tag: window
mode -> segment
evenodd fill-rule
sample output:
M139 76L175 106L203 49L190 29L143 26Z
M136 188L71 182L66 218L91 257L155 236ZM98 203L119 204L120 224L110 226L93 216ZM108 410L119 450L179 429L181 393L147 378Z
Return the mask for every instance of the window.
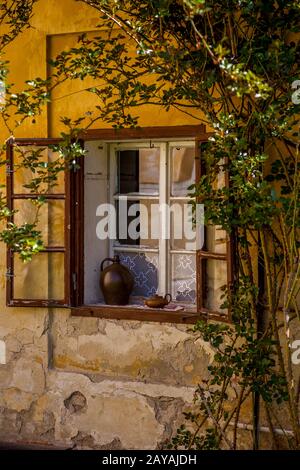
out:
M74 315L93 315L115 318L147 319L156 321L193 322L199 313L216 318L223 317L220 308L221 285L231 280L231 246L224 232L214 225L205 229L205 243L201 250L197 249L195 234L185 222L191 219L191 208L188 202L188 188L197 178L202 170L199 166L198 141L195 147L195 125L184 128L172 128L172 134L179 138L165 139L162 135L170 135L170 129L151 128L142 130L142 134L134 131L120 131L117 139L114 131L95 131L85 136L84 144L87 154L76 171L66 172L65 178L61 178L57 187L48 194L45 187L46 203L43 208L44 213L40 223L44 234L45 250L26 266L19 262L14 254L8 251L7 293L7 304L11 306L41 306L45 305L72 306ZM22 140L10 142L7 149L9 165L7 173L9 207L20 210L15 216L15 222L29 221L36 194L23 191L24 177L16 164L19 153L34 147L41 149L41 157L50 162L55 157L48 146L56 140ZM115 308L105 305L99 286L99 273L101 260L119 254L122 263L130 269L134 276L135 284L129 306ZM173 300L173 311L159 312L142 309L142 299L157 292L161 294L171 293ZM116 214L115 236L111 239L99 236L99 230L103 225L105 204L111 204ZM202 126L200 142L207 139ZM218 184L224 184L225 177L221 175ZM119 223L127 213L126 223Z
M157 292L161 294L171 293L173 299L191 307L196 305L196 247L193 233L188 234L190 239L184 238L184 216L191 219L191 209L188 203L188 188L195 180L195 141L170 142L105 144L97 142L86 142L87 155L85 159L85 201L84 205L85 221L85 304L103 303L103 298L99 292L98 279L100 259L104 259L118 254L122 263L128 267L133 274L135 282L131 303L142 303L142 298L151 296ZM97 226L101 225L102 206L110 202L115 208L117 223L115 240L99 240ZM163 234L163 229L168 229L168 233ZM129 229L136 229L131 235ZM89 269L93 263L93 270ZM101 151L102 157L98 158Z
M18 255L14 253L9 249L7 255L7 306L38 306L49 305L66 306L70 304L69 278L70 240L70 216L67 198L68 185L63 171L59 173L56 187L50 187L45 183L41 189L42 193L36 193L31 184L32 180L32 172L28 168L20 168L21 161L26 167L26 160L34 158L37 165L52 165L55 161L60 164L60 157L51 150L51 144L56 144L57 140L44 139L24 140L17 141L10 140L7 145L7 200L9 209L17 212L10 217L10 221L19 225L25 223L31 223L35 220L37 213L37 201L42 195L45 200L39 211L39 223L37 229L42 231L45 248L33 258L32 262L25 264L20 260Z
M122 198L126 197L126 206L123 211L131 213L133 217L138 215L140 235L136 240L132 240L128 233L125 239L120 237L120 227L118 227L118 239L111 243L111 255L119 254L121 261L131 269L135 278L135 285L133 295L147 297L159 292L160 294L171 293L172 299L186 304L195 305L196 297L195 236L189 240L185 238L184 229L184 215L191 220L192 214L187 213L189 209L188 188L195 180L195 147L194 142L166 142L152 143L149 149L149 143L110 146L110 178L111 198L115 201L119 213L122 202ZM169 233L162 234L165 228L169 228ZM134 222L128 217L128 226Z

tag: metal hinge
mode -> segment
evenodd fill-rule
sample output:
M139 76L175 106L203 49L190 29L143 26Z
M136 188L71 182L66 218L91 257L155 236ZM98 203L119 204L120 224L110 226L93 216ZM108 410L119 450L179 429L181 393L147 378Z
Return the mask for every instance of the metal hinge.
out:
M10 267L5 274L6 278L9 279L13 278L14 277L14 273L13 275L12 271Z
M72 273L72 274L73 290L76 291L77 289L77 273Z
M6 174L9 175L15 172L13 171L15 170L12 170L10 165L8 163L6 166Z

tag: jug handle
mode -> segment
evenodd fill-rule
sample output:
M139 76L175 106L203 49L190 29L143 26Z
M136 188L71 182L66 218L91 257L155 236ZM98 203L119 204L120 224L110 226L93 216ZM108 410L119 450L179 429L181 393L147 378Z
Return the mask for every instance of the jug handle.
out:
M103 271L103 266L106 261L114 262L115 260L112 258L108 258L104 259L101 263L100 268L101 271Z
M164 298L168 303L168 304L172 301L172 297L171 294L167 293ZM169 297L169 301L168 299Z

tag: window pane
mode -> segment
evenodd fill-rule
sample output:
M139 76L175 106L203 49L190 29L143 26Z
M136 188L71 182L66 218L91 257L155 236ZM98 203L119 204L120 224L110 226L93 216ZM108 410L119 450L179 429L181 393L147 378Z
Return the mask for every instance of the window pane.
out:
M158 201L156 200L146 199L148 200L134 200L136 201L120 200L116 201L117 214L118 240L117 244L126 245L130 245L148 248L157 248L160 234L159 226L160 214Z
M36 192L41 193L51 192L52 193L64 193L64 159L46 147L30 146L25 146L21 147L14 147L14 194L27 194ZM52 182L54 186L50 188L49 184L49 179L54 169L58 169L56 180ZM38 188L32 187L32 180L38 178L45 178L45 181L40 184ZM20 165L26 165L21 168Z
M171 262L172 268L171 267L172 276L172 296L173 300L184 302L195 303L196 295L196 256L189 254L172 254L171 257Z
M64 300L64 253L39 253L33 257L32 261L28 263L23 263L16 254L14 257L14 288L13 297L16 299L36 299L45 300L47 299Z
M61 170L57 173L56 178L55 185L54 187L49 189L49 193L61 193L61 194L65 193L65 178L64 163L64 159L56 152L54 152L50 149L48 149L48 160L52 165L56 165ZM80 165L80 160L78 164Z
M151 194L155 195L158 194L159 188L159 160L160 152L159 148L152 148L154 149L124 150L118 151L118 182L119 180L118 191L121 194L138 193L145 194Z
M47 204L49 209L48 210L48 246L65 246L65 202L60 200L56 201L52 201Z
M42 232L44 244L46 246L59 246L61 247L65 245L64 234L65 212L65 202L62 200L53 200L45 202L42 206L39 207L38 215L39 221L36 228ZM33 201L26 199L16 199L14 202L14 208L18 211L14 216L14 220L17 225L21 225L25 223L33 223L37 215L38 206Z
M225 254L226 253L227 245L227 238L226 231L221 228L220 226L214 225L207 225L206 228L206 246L207 250L212 252Z
M158 288L158 254L154 253L122 253L118 252L117 254L119 254L121 263L123 264L130 270L134 277L134 287L132 295L135 296L143 296L147 297L152 295L156 293Z
M220 260L208 259L204 261L205 283L204 302L204 306L210 310L215 311L220 311L224 313L227 311L219 308L224 301L225 300L221 298L224 293L222 287L226 285L227 281L227 265L226 261Z
M171 149L171 196L179 196L186 197L188 194L188 187L194 183L195 179L195 149L192 147L177 147Z
M171 234L170 238L171 242L171 249L176 250L192 250L196 249L196 231L195 231L192 223L193 219L192 205L187 202L176 201L176 202L170 204L170 212Z

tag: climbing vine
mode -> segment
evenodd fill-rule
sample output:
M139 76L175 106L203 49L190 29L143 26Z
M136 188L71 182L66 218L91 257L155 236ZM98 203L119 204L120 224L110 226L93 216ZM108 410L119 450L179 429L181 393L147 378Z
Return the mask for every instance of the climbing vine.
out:
M196 391L194 407L185 414L186 421L171 442L171 446L202 449L239 448L238 432L244 408L251 409L253 448L259 448L262 416L272 438L274 447L300 448L299 407L300 383L296 365L292 361L294 333L299 331L300 254L299 179L299 123L300 101L297 90L300 58L300 6L298 0L216 0L79 0L78 6L83 3L97 10L107 33L80 36L77 46L62 52L51 61L51 76L45 80L38 78L29 82L23 93L13 93L8 87L3 119L9 130L11 114L18 115L18 125L24 119L32 118L51 97L52 90L65 80L82 80L91 76L98 85L85 89L95 97L95 107L90 113L87 125L82 121L73 124L67 117L63 119L69 130L65 135L69 146L61 153L70 155L72 129L78 129L100 120L114 127L136 127L139 121L139 107L149 104L167 109L173 108L204 123L213 133L201 152L206 174L190 189L192 201L204 203L206 222L221 226L234 241L234 280L229 289L224 290L223 308L231 311L232 323L227 325L201 321L194 327L194 334L209 342L215 351L214 361L209 367L209 379L200 383ZM229 184L222 188L216 186L215 181L220 172L227 173ZM10 232L2 232L2 239L11 244Z

